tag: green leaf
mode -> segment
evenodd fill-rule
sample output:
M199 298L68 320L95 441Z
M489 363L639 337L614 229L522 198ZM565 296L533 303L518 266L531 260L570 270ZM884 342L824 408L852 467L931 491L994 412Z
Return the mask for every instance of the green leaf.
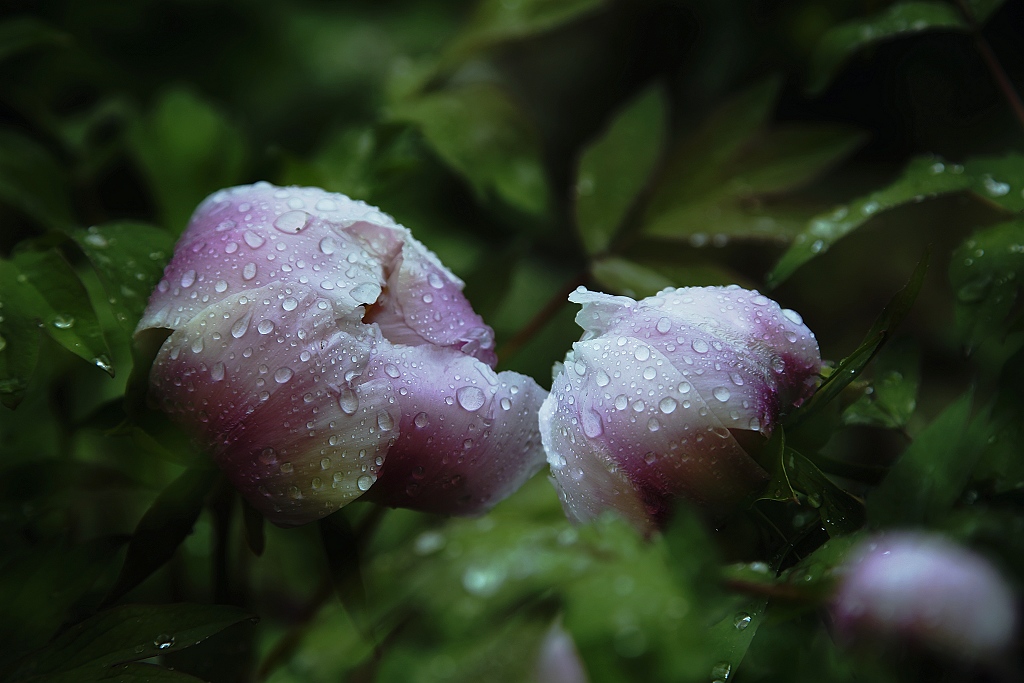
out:
M892 429L905 427L916 407L918 386L920 379L920 355L916 348L905 346L898 348L890 347L879 354L874 371L874 378L866 393L844 411L843 422L847 425L866 425Z
M640 95L619 113L603 136L585 150L579 163L576 185L576 220L586 251L591 254L603 253L608 247L641 189L646 184L664 143L666 119L666 104L661 87L652 87Z
M183 541L187 538L204 506L206 497L220 475L217 470L192 469L186 471L160 493L138 523L128 547L128 551L116 582L105 600L105 604L111 604L137 586L171 559Z
M973 186L973 180L962 166L950 166L929 156L915 158L896 181L885 188L874 192L812 219L768 275L767 280L770 287L778 286L802 265L817 255L825 252L835 243L879 213L912 202L951 192L968 189Z
M493 193L506 202L528 213L541 214L548 205L548 188L539 139L532 125L510 97L494 85L476 84L435 92L416 99L396 104L391 111L394 119L413 123L420 127L426 139L443 161L464 177L481 198Z
M6 346L0 347L0 353L10 353L7 362L8 371L30 372L35 351L28 348L32 336L28 333L32 326L41 327L58 343L73 353L99 367L112 376L114 371L110 361L110 351L102 332L100 324L84 286L73 269L55 249L44 251L19 251L9 263L0 260L4 285L0 298L5 314L0 326L0 335L4 340L13 341L15 346L8 350ZM20 377L8 377L22 387L28 378L27 374Z
M331 573L336 593L356 625L365 631L368 626L367 619L367 598L361 572L359 540L344 511L340 511L318 521L324 551Z
M241 134L225 116L201 98L185 90L169 90L162 95L148 115L138 122L131 131L130 142L160 207L166 227L174 234L180 234L184 229L194 209L209 194L219 189L237 184L242 180L245 160L245 142Z
M758 629L764 621L769 600L767 597L756 597L741 603L735 611L731 611L723 618L709 627L709 646L714 654L715 663L709 673L711 682L729 680L735 673L746 654Z
M0 201L17 209L44 227L51 229L64 229L73 224L67 176L62 166L49 151L34 141L13 130L0 128Z
M111 667L130 662L136 662L190 647L236 623L252 619L252 615L236 607L209 605L173 604L169 605L124 605L102 612L72 627L57 637L41 650L27 657L13 674L11 680L49 680L55 675L72 674L79 676L76 680L94 680L99 676L117 673Z
M39 355L40 329L36 315L48 305L35 290L21 281L23 277L12 262L0 259L0 309L4 313L0 317L0 398L7 407L14 408L20 403L27 388Z
M771 474L771 479L759 495L757 500L771 500L781 502L798 502L798 497L792 485L786 464L786 446L785 431L782 426L778 426L764 447L760 455L759 460Z
M659 273L644 266L620 257L609 256L594 261L591 265L591 273L596 280L610 291L617 294L622 294L636 299L640 299L655 294L665 288L673 285L673 281Z
M976 157L966 160L963 165L964 173L972 179L971 190L978 196L1005 210L1018 213L1024 211L1024 196L1021 191L1024 187L1024 155L1017 153L1008 153L1002 156L994 156Z
M818 93L826 86L847 59L855 52L871 44L927 31L942 30L964 30L968 28L960 12L952 4L941 2L897 2L876 15L837 25L826 32L821 38L811 61L811 69L808 79L808 89L813 93Z
M974 348L987 339L1000 339L1007 333L1011 322L1008 318L1017 300L1021 281L1024 276L1024 218L986 228L974 234L953 252L950 264L949 278L956 295L956 316L957 326L968 348Z
M444 59L449 63L460 61L476 52L506 41L521 39L547 31L574 20L604 5L606 0L517 0L513 3L506 0L484 0L477 4L474 14L466 26L450 44Z
M780 84L779 79L771 78L739 93L714 110L694 132L675 145L668 156L660 180L657 184L648 211L648 218L684 203L688 203L702 199L706 192L718 190L720 170L736 153L766 122L774 106Z
M869 330L863 342L854 352L842 360L809 400L792 413L787 421L787 425L793 427L802 423L825 407L862 373L866 366L883 346L909 311L917 297L926 275L929 258L927 253L918 264L907 285L893 296Z
M119 665L106 670L85 671L78 669L53 676L46 676L46 683L202 683L203 679L178 671L168 669L149 663L132 662L127 664Z
M971 419L972 392L968 392L954 402L917 436L892 468L888 476L868 498L869 523L876 527L925 524L949 508L960 495L969 478L980 451L977 438L970 430Z
M774 204L766 205L758 198L728 193L733 189L724 184L719 191L711 193L704 199L681 204L660 214L643 227L646 236L677 240L684 239L691 247L724 246L732 239L751 239L790 242L806 225L809 213L804 207L792 207Z
M999 9L1005 2L1005 0L966 0L966 4L970 10L973 17L977 23L983 23L987 21L995 11Z
M864 525L865 517L864 506L862 502L838 486L819 470L809 459L792 449L787 448L785 458L791 480L795 488L806 494L808 504L819 509L821 520L831 537L843 536L859 529Z
M166 231L144 224L129 222L121 222L92 227L87 230L74 230L71 235L98 272L117 320L127 334L131 335L146 306L149 297L162 275L163 269L173 252L174 238Z
M338 192L357 199L369 200L373 183L372 172L375 155L378 151L378 141L374 129L369 127L359 127L345 130L329 138L309 162L290 160L279 183L286 185L317 186L332 192Z
M68 42L68 36L34 17L21 17L0 23L0 62L18 53L35 48L59 45Z

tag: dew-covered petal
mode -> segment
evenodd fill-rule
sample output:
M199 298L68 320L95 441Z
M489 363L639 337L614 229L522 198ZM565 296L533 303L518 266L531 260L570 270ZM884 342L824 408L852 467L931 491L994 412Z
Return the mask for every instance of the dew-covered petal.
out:
M894 638L914 639L938 649L969 658L995 654L1012 644L1017 624L1016 599L1010 587L991 563L983 557L942 537L918 532L894 532L869 538L856 547L842 570L843 575L832 603L832 614L839 632L843 637Z
M368 366L367 378L390 381L402 413L397 438L367 499L388 505L444 514L469 515L482 513L518 488L543 465L544 457L537 428L536 413L545 393L531 378L514 372L497 373L477 359L444 347L420 346L394 348L390 354L377 355Z
M240 492L272 521L281 525L297 525L320 518L363 494L373 482L395 433L380 427L381 422L395 421L400 417L390 383L370 379L363 372L382 343L374 327L356 324L339 328L331 302L311 288L276 284L235 295L207 308L169 336L160 351L151 372L151 392L155 400L204 445Z

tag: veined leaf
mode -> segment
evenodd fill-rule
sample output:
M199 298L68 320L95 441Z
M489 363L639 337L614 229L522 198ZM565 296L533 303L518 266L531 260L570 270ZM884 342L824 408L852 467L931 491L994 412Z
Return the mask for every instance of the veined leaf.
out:
M633 101L616 117L605 134L585 151L579 163L576 186L576 220L586 251L591 254L602 253L607 249L638 193L647 181L664 143L666 119L666 106L663 94L658 86L647 90Z
M535 214L544 212L548 204L548 188L539 140L532 125L507 94L493 85L477 84L436 92L394 105L392 115L394 119L411 122L419 126L428 142L444 161L467 180L480 196L495 194L508 203L524 211Z
M857 51L871 44L904 36L934 30L967 30L967 24L958 9L952 3L936 2L897 2L876 15L837 25L822 36L811 62L811 72L808 79L808 88L813 94L821 91L850 56Z

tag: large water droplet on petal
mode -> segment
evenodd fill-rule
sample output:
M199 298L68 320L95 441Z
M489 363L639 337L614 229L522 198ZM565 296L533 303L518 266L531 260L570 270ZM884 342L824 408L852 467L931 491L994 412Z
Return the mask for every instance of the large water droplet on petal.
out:
M383 411L378 414L377 419L378 426L381 431L390 431L394 426L394 421L390 414L384 411Z
M372 485L375 481L375 478L369 475L362 475L357 480L357 488L361 491L367 491Z
M731 395L730 391L726 387L720 386L713 389L712 393L714 397L720 402L724 402L728 401Z
M294 210L282 214L276 218L273 224L275 228L282 232L290 234L296 234L302 230L307 226L310 216L306 212L299 210Z
M346 386L341 388L338 401L340 409L346 414L351 415L355 413L358 408L359 401L357 395L351 388Z
M589 438L595 438L601 435L604 431L601 417L594 410L586 410L582 415L582 428L585 435Z
M460 406L464 409L470 411L476 411L484 404L485 400L484 392L480 388L473 386L466 386L456 390L456 398Z
M265 239L261 236L251 231L246 231L243 236L243 239L250 248L256 249L260 247L265 243Z
M280 367L274 374L274 378L277 383L283 384L289 381L293 377L293 372L290 368L286 367Z

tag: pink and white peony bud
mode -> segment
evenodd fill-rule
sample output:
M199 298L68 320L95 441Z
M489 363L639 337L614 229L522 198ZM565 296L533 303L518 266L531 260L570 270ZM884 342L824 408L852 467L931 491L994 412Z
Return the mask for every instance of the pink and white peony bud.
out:
M617 511L645 532L665 522L676 498L684 498L717 514L766 484L768 475L743 449L733 433L742 430L769 436L782 410L804 401L813 392L821 363L816 339L798 315L756 292L732 286L668 289L641 301L579 289L568 299L583 306L575 320L585 331L554 377L552 391L540 409L540 430L553 477L568 517L582 523L609 509Z
M866 637L876 639L903 638L970 659L996 653L1010 646L1016 630L1017 615L1013 591L992 564L981 556L940 536L915 532L897 532L880 535L863 542L852 551L830 608L838 634L847 638Z
M461 293L463 283L405 229L372 206L315 188L280 188L263 183L218 192L199 205L135 333L158 327L172 330L157 357L150 375L152 398L199 439L246 498L277 524L294 525L317 519L378 487L372 497L384 503L452 514L473 514L487 509L532 475L544 461L532 416L545 394L530 378L511 372L494 373L493 335ZM432 474L419 483L420 495L407 495L419 468ZM469 409L457 399L468 392L485 398ZM471 438L474 444L456 453L453 445ZM434 427L421 431L422 413ZM393 453L397 464L383 465Z

